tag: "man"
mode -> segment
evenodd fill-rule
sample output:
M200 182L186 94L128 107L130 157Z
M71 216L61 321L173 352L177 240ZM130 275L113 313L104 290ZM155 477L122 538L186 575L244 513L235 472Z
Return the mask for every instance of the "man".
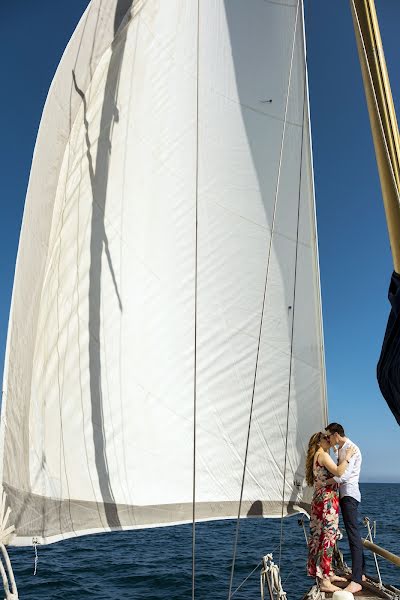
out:
M349 461L349 465L342 477L334 477L335 481L339 484L339 490L340 506L343 519L349 542L352 562L352 574L351 581L345 590L354 593L362 590L362 584L364 569L364 559L363 548L358 526L358 506L361 500L361 496L359 486L359 478L362 459L361 453L359 449L350 439L346 437L342 425L335 423L331 423L326 428L331 447L339 445L338 456L340 461L345 456L346 450L349 446L355 446L358 450Z

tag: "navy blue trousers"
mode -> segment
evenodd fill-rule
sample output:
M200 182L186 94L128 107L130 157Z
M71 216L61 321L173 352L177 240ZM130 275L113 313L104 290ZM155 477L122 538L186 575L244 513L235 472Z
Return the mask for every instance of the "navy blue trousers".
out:
M361 584L365 566L365 562L362 544L358 526L358 508L359 502L354 498L350 496L345 496L340 499L340 506L343 519L349 542L352 564L352 581L354 581Z

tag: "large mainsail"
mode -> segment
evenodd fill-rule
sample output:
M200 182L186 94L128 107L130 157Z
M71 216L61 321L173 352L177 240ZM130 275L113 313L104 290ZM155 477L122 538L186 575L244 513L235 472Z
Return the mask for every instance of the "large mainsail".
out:
M194 498L197 520L236 517L243 484L242 516L279 516L308 509L309 497L304 481L305 450L309 436L326 424L325 380L302 1L172 0L92 0L65 52L50 89L38 135L28 189L15 276L4 373L0 467L17 534L14 544L44 543L90 532L191 522Z

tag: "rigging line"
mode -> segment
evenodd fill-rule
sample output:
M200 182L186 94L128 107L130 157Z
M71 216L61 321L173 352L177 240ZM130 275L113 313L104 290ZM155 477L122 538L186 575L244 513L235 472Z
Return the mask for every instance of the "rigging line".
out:
M284 586L291 576L295 570L297 566L295 565L291 570L289 573L289 574L284 581L282 585L283 586Z
M263 561L261 560L251 572L242 582L232 593L231 596L232 598L239 590L244 584L258 568L262 563Z
M288 77L288 83L285 104L285 113L284 117L278 170L271 229L268 251L267 264L262 307L257 349L251 401L244 462L238 511L232 560L228 598L230 600L231 596L236 556L240 522L240 518L246 469L250 435L255 392L257 373L259 358L264 313L271 255L276 215L278 197L279 193L284 144L285 138L292 72L294 59L294 55L300 0L297 3L290 65Z
M263 562L263 560L261 560L257 565L251 572L242 582L232 593L231 596L233 597L239 590L249 578ZM279 544L274 547L270 554L273 555L279 546Z
M377 96L369 63L366 48L358 15L357 10L355 4L355 0L351 0L356 20L364 55L367 68L372 90L381 131L384 143L387 158L398 202L400 205L400 194L395 176L394 169L389 150L384 128L378 102Z
M329 416L327 400L327 393L326 372L324 342L324 333L322 313L322 307L320 283L320 265L318 243L314 244L313 260L314 276L317 282L317 306L319 307L317 315L319 325L318 330L319 330L320 342L318 346L322 376L322 392L321 397L323 416L325 425L329 424ZM308 131L308 142L310 146L310 174L312 201L313 202L312 213L312 233L313 239L318 240L318 229L316 213L314 176L313 163L313 156L311 134L310 113L309 92L307 88L306 93L307 106L306 107L309 124ZM304 0L303 3L304 10L303 14L304 24L304 40L303 44L305 56L307 56L307 46L306 41L313 27L313 11L315 5L312 0L307 0L307 9L306 6L306 1ZM308 78L307 71L307 61L305 64L305 72Z
M200 0L198 0L197 7L197 58L196 101L196 163L195 186L195 281L194 324L194 377L193 410L193 504L192 527L192 600L195 600L195 578L196 524L196 437L197 381L197 296L198 274L198 199L199 165L199 48L200 26L199 20L200 18Z
M281 567L281 562L283 535L283 517L285 497L287 459L288 437L290 406L291 382L293 359L294 322L296 302L296 288L297 278L298 256L298 242L299 234L300 212L301 194L302 172L304 137L304 130L306 91L307 72L305 67L304 72L303 101L303 108L301 144L300 153L299 181L298 196L297 222L296 241L295 260L292 309L291 340L289 368L288 389L286 424L285 445L284 463L283 484L282 494L281 517L279 556L279 570Z

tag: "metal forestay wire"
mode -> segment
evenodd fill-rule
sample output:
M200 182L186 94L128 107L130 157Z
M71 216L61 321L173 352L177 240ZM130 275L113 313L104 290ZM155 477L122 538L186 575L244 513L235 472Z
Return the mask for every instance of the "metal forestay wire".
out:
M320 284L317 287L317 300L319 308L318 312L320 340L319 347L319 352L322 369L322 387L323 419L325 424L329 423L329 416L327 398L327 393L326 370L325 360L324 337L322 317L322 302ZM313 27L313 20L314 0L307 0L307 9L306 6L306 0L303 0L304 20L304 33L306 41ZM315 245L315 256L314 263L318 280L320 280L319 253L318 244ZM317 224L315 203L314 202L313 213L314 237L318 239L318 228ZM310 167L312 182L312 192L315 196L314 177L312 159ZM308 129L308 136L311 143L311 133ZM305 64L305 72L307 75L307 67ZM307 47L305 42L304 48Z
M256 566L242 582L232 593L231 596L232 597L241 589L244 584L262 564L264 560L260 560L258 564ZM272 555L278 547L278 544L271 552Z
M364 40L361 27L359 20L357 11L354 0L351 0L356 20L364 55L367 68L372 90L376 109L379 120L380 127L384 143L386 153L394 186L396 193L397 199L400 206L400 194L397 183L391 158L384 129L374 84Z
M307 79L306 64L304 60L304 74L302 124L300 157L299 176L298 198L297 217L296 241L294 278L292 312L291 335L290 357L289 368L288 391L286 423L285 444L283 482L281 512L280 540L279 551L279 569L281 566L281 562L283 535L283 526L286 480L287 454L290 405L291 385L291 381L293 358L294 321L295 316L297 275L298 259L299 232L300 212L303 157L304 133L304 129L306 97L306 83Z
M285 586L285 585L297 567L297 565L295 565L291 570L283 582L282 587Z
M286 130L288 107L295 46L300 0L297 0L296 13L290 66L288 78L288 84L285 105L285 111L281 143L277 181L274 202L273 214L271 226L264 291L258 340L251 401L247 436L243 470L236 528L232 559L232 563L228 596L228 600L232 598L232 588L235 564L239 531L241 510L248 453L251 426L258 365L262 330L269 270L273 236L274 232L277 204L279 192L281 169L282 165L283 151Z
M262 564L263 561L261 560L245 579L242 582L232 593L231 596L232 598L239 590L244 584Z
M196 154L195 199L196 204L195 213L195 218L196 222L195 227L195 301L194 312L195 320L194 343L194 386L193 409L193 503L192 526L192 600L195 600L195 572L196 516L196 424L197 380L197 291L198 275L197 271L198 261L198 202L199 144L199 28L200 6L200 0L198 0L197 15L197 70L196 93Z

